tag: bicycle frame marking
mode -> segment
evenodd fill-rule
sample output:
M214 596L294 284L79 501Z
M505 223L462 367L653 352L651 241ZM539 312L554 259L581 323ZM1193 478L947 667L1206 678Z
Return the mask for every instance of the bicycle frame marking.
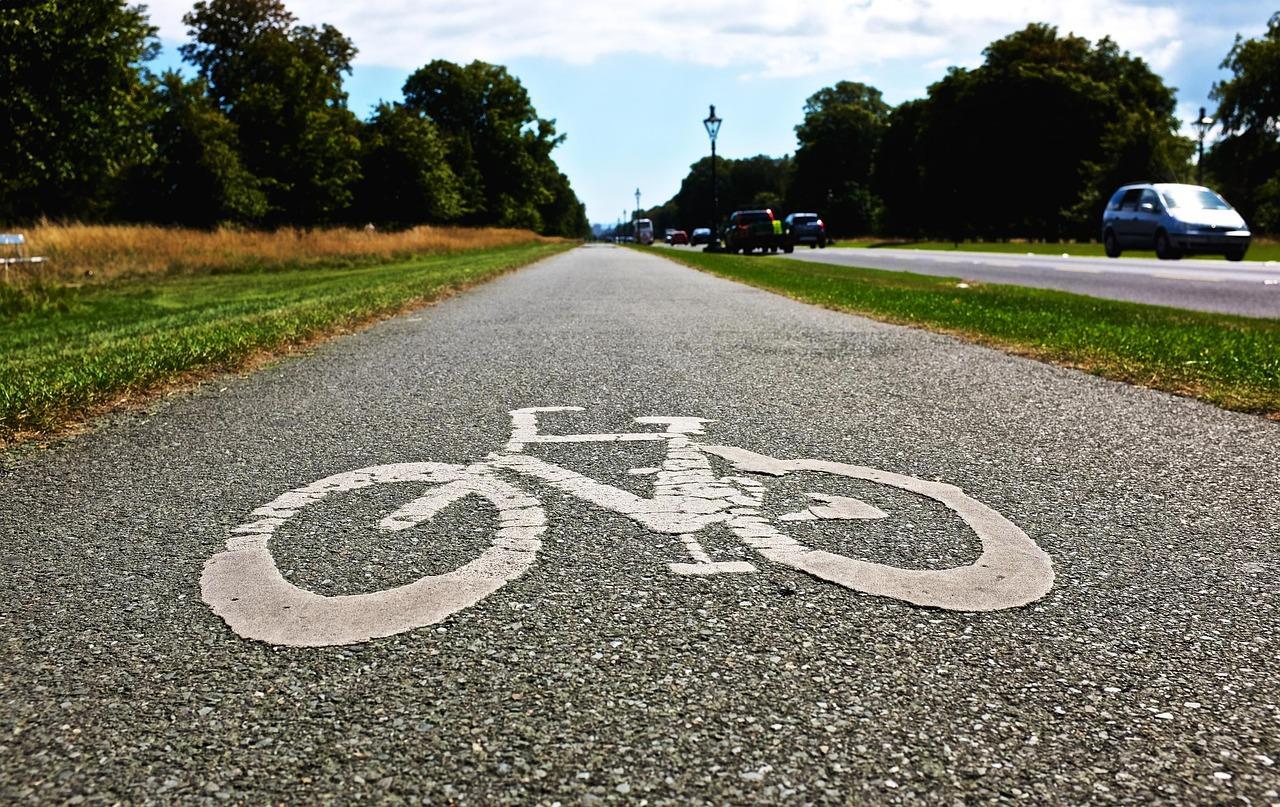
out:
M708 420L686 417L637 417L638 424L666 426L661 432L552 435L538 432L539 413L583 411L578 407L538 407L512 411L512 437L503 449L467 466L425 462L376 466L331 476L285 494L252 512L257 519L234 529L225 550L209 559L202 575L202 598L241 636L281 645L318 646L363 642L436 623L481 600L528 570L534 561L547 525L539 500L505 481L501 473L539 480L564 493L625 516L653 532L680 536L691 561L669 563L671 571L682 576L756 572L752 563L713 561L695 535L713 524L721 524L766 559L860 592L898 599L916 605L968 611L996 610L1028 604L1050 591L1054 577L1049 557L1022 531L998 513L953 486L864 467L812 459L780 460L737 448L696 443ZM383 591L325 597L293 585L281 576L268 546L277 529L305 507L333 494L382 483L425 482L434 487L379 521L379 529L394 531L414 527L469 495L487 499L497 509L499 526L491 546L474 560L453 571ZM940 570L903 569L809 548L775 528L763 512L764 484L746 474L781 476L799 470L879 483L936 500L956 513L982 539L982 555L972 565ZM654 496L646 498L524 453L529 444L643 441L666 441L666 458L661 467L630 469L634 473L655 475ZM810 493L813 506L778 517L779 522L880 519L888 514L858 499ZM709 456L724 458L744 475L716 476Z

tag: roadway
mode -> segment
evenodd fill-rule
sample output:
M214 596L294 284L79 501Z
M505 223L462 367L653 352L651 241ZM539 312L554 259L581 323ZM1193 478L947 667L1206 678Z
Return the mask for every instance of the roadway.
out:
M1105 298L1256 317L1280 318L1280 266L1272 262L1227 262L1220 260L1186 258L1178 261L1138 258L1078 257L882 248L878 249L829 248L820 250L801 247L789 257L793 259L942 276L952 276L974 281L1046 288Z
M708 803L1273 803L1280 799L1280 590L1280 424L910 329L825 310L711 276L639 251L586 246L246 374L222 377L44 448L8 452L0 470L0 802L84 803ZM515 419L511 410L549 405L583 408Z

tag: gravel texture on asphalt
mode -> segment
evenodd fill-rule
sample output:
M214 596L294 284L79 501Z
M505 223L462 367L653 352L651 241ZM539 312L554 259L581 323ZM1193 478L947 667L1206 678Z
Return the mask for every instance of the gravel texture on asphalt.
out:
M702 803L960 802L994 800L1266 804L1280 802L1280 543L1280 424L1030 361L939 336L802 305L629 250L588 246L243 377L224 377L44 450L9 454L0 479L0 801L171 802ZM278 648L238 638L200 599L200 569L255 507L326 475L388 462L477 460L507 441L510 409L556 404L587 408L542 418L548 433L638 431L637 415L711 417L705 440L781 458L824 458L953 483L1016 523L1052 556L1058 580L1046 598L1023 609L972 614L925 609L854 593L755 557L725 529L711 529L702 542L716 560L752 560L758 573L678 578L666 564L687 559L679 540L518 477L508 477L543 502L550 526L531 571L439 625L347 648ZM489 542L495 510L470 498L416 529L383 534L372 525L419 492L412 483L337 493L290 521L272 540L277 565L290 581L326 595L372 591L450 569L477 555ZM786 531L815 547L917 569L972 563L978 543L949 510L896 489L796 475L767 481L771 514L802 509L811 490L863 498L891 515L877 522L789 524ZM627 470L661 464L661 442L530 446L529 453L637 493L653 482Z

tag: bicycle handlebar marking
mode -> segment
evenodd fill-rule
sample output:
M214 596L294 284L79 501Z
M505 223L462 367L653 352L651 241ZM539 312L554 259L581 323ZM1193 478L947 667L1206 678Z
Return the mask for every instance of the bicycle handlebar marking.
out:
M1013 523L956 487L860 466L814 459L780 460L743 449L694 443L709 420L686 417L637 417L638 424L667 426L663 432L551 435L538 432L538 414L583 411L578 407L541 407L512 410L512 437L504 448L469 466L427 462L384 465L338 474L286 493L253 512L255 519L233 530L225 550L208 559L201 578L202 598L240 636L279 645L320 646L358 643L434 624L481 600L531 568L547 524L539 499L503 479L503 474L538 480L564 493L625 516L653 532L679 536L692 562L670 562L670 571L684 576L756 572L750 562L714 562L695 537L709 526L720 523L765 558L856 591L947 610L983 611L1017 607L1044 597L1055 579L1049 556ZM487 499L498 511L498 526L492 544L479 557L451 572L379 592L324 597L287 582L276 566L269 546L278 529L305 508L332 494L378 485L408 482L429 484L427 491L377 522L379 530L404 530L428 521L445 508L473 496ZM972 565L940 570L904 569L809 548L775 528L763 512L765 485L748 475L717 476L708 459L712 454L730 462L740 473L780 476L795 472L814 472L877 483L933 499L956 513L981 538L982 554ZM528 444L608 442L666 440L667 456L661 468L631 468L632 473L655 475L653 497L646 498L523 453ZM883 519L888 514L856 498L809 493L815 505L777 518L779 522Z

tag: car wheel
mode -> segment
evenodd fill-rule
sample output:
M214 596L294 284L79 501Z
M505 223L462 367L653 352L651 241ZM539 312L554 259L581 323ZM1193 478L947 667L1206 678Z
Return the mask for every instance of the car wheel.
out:
M1109 258L1117 258L1121 255L1122 251L1115 233L1111 230L1107 230L1104 235L1103 243L1105 255Z
M1225 257L1228 261L1232 261L1236 262L1241 261L1244 259L1246 253L1246 249L1233 249L1225 253Z
M794 251L794 247L793 245L789 245L784 248L784 252L787 254L792 254Z
M1156 233L1155 240L1155 250L1158 258L1162 260L1175 260L1182 257L1181 253L1173 247L1166 233L1162 229Z

